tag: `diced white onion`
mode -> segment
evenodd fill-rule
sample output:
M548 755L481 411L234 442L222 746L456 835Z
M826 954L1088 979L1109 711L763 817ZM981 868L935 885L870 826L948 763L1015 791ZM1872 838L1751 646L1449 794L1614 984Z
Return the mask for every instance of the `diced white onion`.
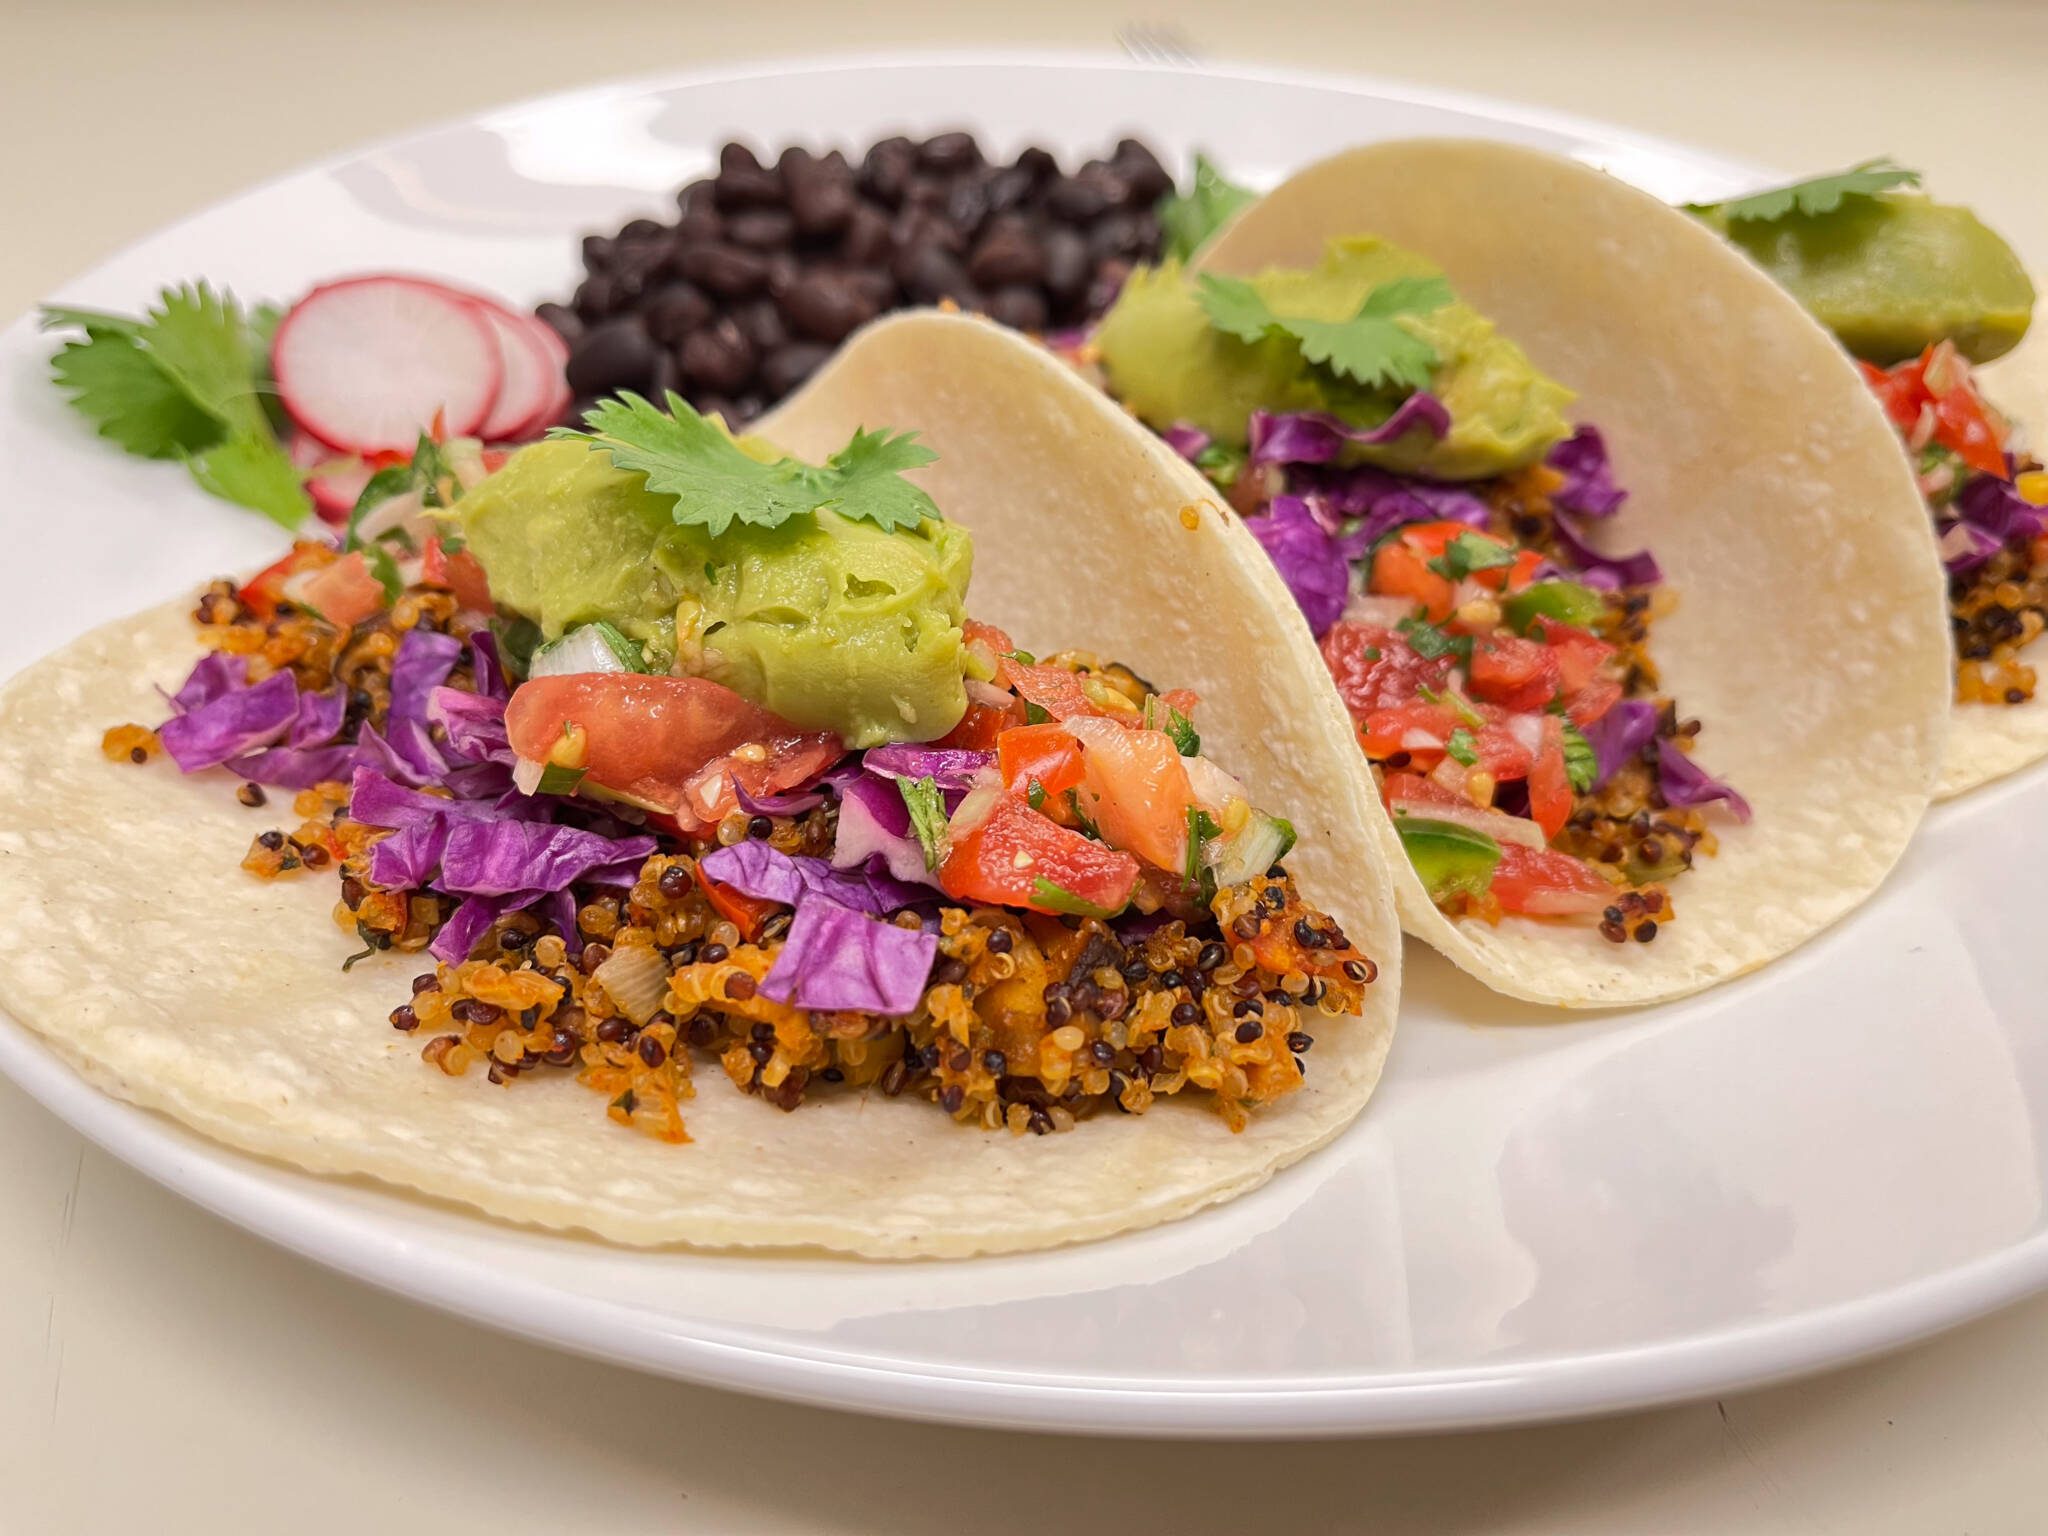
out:
M617 948L592 974L619 1009L636 1025L645 1025L661 1008L668 989L670 974L667 962L660 951L649 945L631 945Z
M1508 730L1517 742L1533 755L1539 754L1542 747L1542 723L1539 717L1524 713L1511 715L1506 722Z
M615 673L627 670L625 663L619 658L595 624L582 626L534 652L528 672L529 678L582 674Z

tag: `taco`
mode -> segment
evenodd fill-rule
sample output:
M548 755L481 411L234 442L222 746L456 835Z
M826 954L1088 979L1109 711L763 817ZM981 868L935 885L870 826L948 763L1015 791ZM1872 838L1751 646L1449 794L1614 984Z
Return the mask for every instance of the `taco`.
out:
M2016 252L1969 209L1921 194L1917 172L1872 161L1842 172L1716 204L1688 207L1786 288L1850 350L1908 452L1946 571L1955 660L1954 719L1936 798L1958 794L2048 756L2048 705L2037 676L2048 650L2037 643L2048 624L2048 484L2037 434L2048 426L2048 352L2039 338L2027 339L2037 292Z
M2 697L0 976L12 1011L96 1084L237 1147L325 1174L369 1176L516 1220L634 1243L828 1248L869 1255L961 1255L1083 1240L1171 1218L1254 1186L1344 1128L1371 1094L1391 1035L1400 969L1392 897L1352 795L1328 793L1344 744L1307 652L1248 664L1278 584L1242 581L1248 534L1191 511L1175 461L1029 343L963 319L920 316L874 329L766 433L813 458L727 435L679 401L613 400L485 476L473 443L422 444L410 467L360 504L344 539L301 541L268 570L94 633L14 679ZM864 394L909 349L919 368ZM925 437L861 427L915 421Z
M1306 169L1223 228L1192 264L1137 271L1081 353L1115 395L1196 465L1241 514L1286 578L1351 715L1374 818L1410 930L1498 991L1559 1006L1637 1003L1679 996L1753 969L1811 937L1872 894L1899 855L1928 803L1946 723L1941 574L1887 424L1832 341L1786 295L1686 217L1593 170L1517 147L1450 141L1373 145ZM1270 652L1297 652L1302 625L1290 622Z

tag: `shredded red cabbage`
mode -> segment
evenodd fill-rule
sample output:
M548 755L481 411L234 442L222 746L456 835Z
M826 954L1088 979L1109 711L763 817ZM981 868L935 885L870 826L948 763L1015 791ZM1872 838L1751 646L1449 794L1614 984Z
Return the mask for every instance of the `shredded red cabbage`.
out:
M1660 789L1667 803L1675 806L1694 807L1722 800L1739 822L1748 823L1752 817L1752 807L1732 786L1715 778L1689 756L1669 737L1657 742Z
M1593 787L1597 789L1607 783L1617 771L1656 737L1659 709L1650 701L1637 699L1618 702L1604 715L1582 731L1595 756L1597 769Z
M1418 429L1439 440L1450 430L1450 414L1441 401L1427 391L1420 391L1407 397L1382 424L1372 428L1354 428L1335 416L1324 412L1270 413L1262 410L1251 413L1248 429L1248 462L1254 466L1269 464L1326 464L1335 461L1347 445L1376 446L1392 442Z
M1943 561L1950 574L1964 574L1979 567L2006 545L2024 543L2048 531L2048 508L2036 506L2021 496L2010 478L1978 473L1969 475L1948 509L1949 519L1939 526Z
M1355 533L1362 550L1397 527L1413 522L1456 521L1483 529L1491 518L1489 506L1470 490L1450 483L1400 475L1366 465L1351 470L1294 471L1289 477L1337 517L1360 520Z
M759 988L764 996L806 1009L896 1015L911 1013L920 1003L938 948L937 934L903 928L860 913L819 894L803 895L783 947Z
M938 882L926 865L923 849L911 831L908 810L894 782L864 773L839 785L840 799L835 846L830 862L840 870L870 868L878 864L897 880L936 887Z
M1246 525L1269 555L1315 635L1320 638L1342 615L1349 596L1350 566L1356 541L1337 538L1316 516L1307 498L1284 493L1272 498L1262 514L1246 519Z
M230 691L247 686L247 657L215 650L202 657L176 694L167 697L174 713L184 714Z
M297 686L289 671L279 671L252 687L229 687L173 716L159 728L159 736L167 752L184 772L193 772L241 757L281 740L295 723L300 710ZM177 697L198 696L189 682Z
M713 851L699 863L704 876L753 897L795 907L807 893L824 896L844 906L876 916L885 916L934 899L927 886L900 881L885 873L836 869L824 860L806 856L790 856L764 842L749 840Z
M435 816L404 827L378 843L369 851L368 874L377 886L392 890L422 889L429 885L445 851L451 817Z
M498 918L508 913L524 909L542 899L539 893L527 892L509 895L472 896L462 901L438 931L428 950L444 963L457 964L467 959L471 951Z
M1661 583L1662 571L1648 549L1626 556L1611 556L1593 546L1579 520L1609 518L1620 510L1628 494L1616 485L1602 435L1595 426L1583 425L1549 452L1545 462L1563 477L1563 484L1552 493L1553 523L1557 539L1571 564L1573 573L1587 585L1606 590Z
M470 635L469 644L475 688L479 695L503 702L510 698L511 689L495 636L489 632L480 630Z
M404 634L394 657L390 682L390 699L385 734L391 745L424 781L437 782L451 766L433 742L427 712L430 695L446 681L463 650L462 643L451 636L416 628Z
M1213 440L1210 434L1203 430L1184 423L1176 423L1167 427L1160 435L1169 447L1184 458L1193 461L1210 446Z
M862 758L862 765L868 772L890 779L931 777L940 789L965 790L978 772L994 764L995 754L989 751L957 748L939 748L899 742L869 749Z
M578 828L532 821L451 819L436 886L451 893L488 895L533 892L536 896L582 882L629 887L657 845L654 837L608 838Z

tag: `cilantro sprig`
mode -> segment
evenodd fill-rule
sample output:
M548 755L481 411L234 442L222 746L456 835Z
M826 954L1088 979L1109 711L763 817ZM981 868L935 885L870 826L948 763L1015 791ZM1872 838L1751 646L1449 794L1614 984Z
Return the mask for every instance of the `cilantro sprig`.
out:
M1205 273L1198 278L1197 299L1214 328L1253 345L1277 337L1292 341L1308 365L1372 389L1398 389L1411 392L1427 388L1439 358L1434 346L1398 323L1401 319L1429 313L1454 302L1449 285L1441 276L1398 278L1372 288L1350 319L1333 321L1277 314L1250 281Z
M1588 739L1577 725L1569 720L1562 723L1564 761L1569 785L1575 793L1585 793L1591 789L1598 777L1598 759Z
M943 799L935 778L926 776L918 779L899 778L896 782L913 830L921 847L928 871L936 871L944 860L947 819Z
M1687 204L1687 212L1715 214L1734 222L1774 222L1796 212L1810 217L1835 212L1849 197L1872 197L1884 192L1921 185L1921 173L1895 165L1887 156L1860 163L1846 171L1825 175L1716 204Z
M1242 208L1256 200L1256 193L1227 179L1205 155L1196 151L1187 192L1170 191L1159 200L1156 210L1164 241L1164 256L1186 260Z
M1457 582L1474 573L1513 565L1517 558L1516 552L1499 541L1469 530L1460 533L1447 543L1442 554L1426 562L1427 568L1453 582Z
M247 315L233 295L202 282L163 289L156 304L138 318L61 305L44 308L40 319L45 330L82 329L85 337L67 342L52 359L54 381L97 432L133 455L183 461L198 484L213 495L263 513L285 527L295 529L312 510L298 471L279 442L268 411L267 336L277 317L269 308Z
M587 430L553 427L550 438L581 441L607 452L618 469L642 475L649 491L674 498L673 518L680 525L701 527L716 537L735 524L772 529L796 517L827 509L849 519L869 521L890 532L942 518L928 494L902 477L905 472L933 462L938 456L907 432L857 431L849 444L818 467L785 457L767 463L749 456L728 435L673 392L666 393L666 411L632 392L601 401L584 416Z

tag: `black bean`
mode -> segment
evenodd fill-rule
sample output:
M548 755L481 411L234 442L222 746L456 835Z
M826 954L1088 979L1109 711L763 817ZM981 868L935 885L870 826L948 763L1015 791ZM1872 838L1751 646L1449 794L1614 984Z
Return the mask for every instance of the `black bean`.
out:
M782 184L775 174L762 166L750 147L731 141L721 148L719 162L719 171L714 183L714 195L720 208L729 209L777 204L782 198Z
M677 355L685 377L700 388L729 393L742 387L752 376L756 361L753 346L730 316L686 337Z
M817 370L830 354L830 348L822 343L794 342L775 350L762 361L758 374L760 384L771 398L779 398L791 393Z
M1115 301L1132 269L1133 264L1118 257L1098 263L1088 291L1087 302L1090 312L1099 313L1107 310Z
M927 244L903 251L892 265L892 271L912 300L930 304L942 298L952 298L963 303L972 286L963 266L955 256L935 245Z
M870 197L890 208L900 206L915 169L917 154L916 146L907 138L898 136L877 142L864 157L858 178L861 189Z
M665 233L665 227L651 219L641 217L628 221L621 229L617 237L619 241L645 241Z
M788 246L795 233L795 220L789 212L778 208L758 208L736 213L726 222L726 238L732 245L764 251L779 249Z
M820 159L794 146L783 153L777 165L795 228L810 238L831 235L843 229L852 215L856 200L854 175L841 156L835 155Z
M986 187L979 179L961 178L949 188L943 210L945 218L960 234L963 239L972 239L988 215L989 205Z
M580 249L581 258L586 268L592 272L598 272L610 267L614 252L614 241L609 238L592 234L582 238Z
M748 301L733 308L732 317L759 357L774 351L787 343L789 336L781 314L774 300L764 297Z
M1028 221L1019 217L1010 216L994 219L975 246L967 264L968 273L977 284L991 289L1013 284L1035 284L1043 278L1045 270L1045 250Z
M574 342L583 332L583 323L574 310L566 306L550 302L541 304L534 311L536 317L551 328L565 341Z
M1081 300L1086 292L1092 268L1084 236L1072 230L1056 227L1047 230L1042 239L1043 261L1042 283L1049 295L1058 303L1072 304Z
M781 310L794 332L821 342L836 343L875 315L877 309L841 272L826 269L813 271L798 279L780 299Z
M575 311L585 322L593 322L609 316L617 306L618 298L616 287L610 277L601 271L593 271L577 288L572 300Z
M713 304L703 291L687 281L675 281L656 289L644 303L642 311L647 331L658 342L667 347L676 347L689 332L706 323L713 316Z
M1041 293L1033 286L1014 285L999 289L988 296L984 310L989 316L1004 325L1020 331L1034 332L1044 330L1050 318L1049 306Z
M1145 213L1133 210L1110 212L1093 225L1087 238L1091 254L1099 261L1111 257L1142 258L1146 253L1149 233L1156 227Z
M1066 176L1053 183L1044 194L1043 203L1046 210L1056 218L1071 224L1087 224L1100 217L1110 207L1102 186L1074 176Z
M650 387L659 351L637 316L626 315L594 326L572 347L565 371L570 388L578 395L605 395L624 389L644 391Z
M985 185L987 207L991 214L1000 214L1020 207L1029 197L1034 187L1034 178L1028 168L1014 164L995 172L987 178Z
M862 201L852 208L841 239L840 252L847 261L859 266L874 265L885 261L890 253L891 221L887 212L874 203Z
M729 298L743 298L758 292L767 285L769 272L767 260L759 253L720 242L689 247L683 254L678 265L682 274L712 293Z
M884 268L854 268L844 273L847 283L879 312L884 309L896 307L899 302L900 290L892 274Z
M890 224L891 268L926 250L935 249L954 256L965 254L966 243L957 227L934 210L913 207L904 209Z
M1148 146L1134 138L1125 138L1116 145L1110 162L1128 185L1133 201L1150 204L1173 188L1172 178Z
M925 169L941 172L952 172L967 169L981 163L982 157L979 147L972 134L964 131L951 131L929 138L918 148L918 162Z

